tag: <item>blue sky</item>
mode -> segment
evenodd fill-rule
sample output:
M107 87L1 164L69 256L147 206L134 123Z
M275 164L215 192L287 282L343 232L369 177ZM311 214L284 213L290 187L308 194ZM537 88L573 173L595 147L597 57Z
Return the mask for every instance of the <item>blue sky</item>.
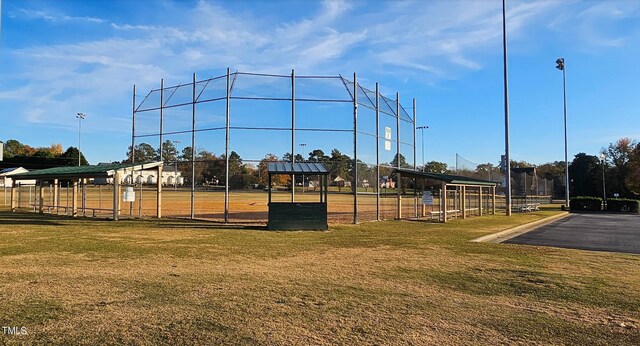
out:
M123 159L131 138L131 89L136 83L139 96L158 86L162 77L167 85L189 82L194 72L202 78L225 73L227 67L238 71L288 74L294 68L297 75L351 75L356 71L362 84L372 89L376 80L387 97L399 92L403 101L417 98L418 124L431 126L425 133L425 158L454 165L456 152L471 161L497 163L504 150L504 130L502 70L501 1L150 1L52 1L2 0L0 51L0 140L15 139L33 146L77 146L77 111L89 115L83 123L82 150L91 163ZM597 154L601 148L622 137L640 138L640 98L638 92L640 45L640 1L571 1L507 1L512 158L538 164L563 159L562 73L554 68L557 57L566 58L570 156L580 152ZM284 141L290 134L236 134L231 143L240 147L240 142L266 143ZM326 137L304 148L319 147L329 152L333 143L349 143L349 138L333 139ZM220 145L208 147L206 139L197 144L220 155ZM245 147L244 157L262 155ZM421 161L421 138L418 132L418 165ZM178 147L189 141L184 135Z

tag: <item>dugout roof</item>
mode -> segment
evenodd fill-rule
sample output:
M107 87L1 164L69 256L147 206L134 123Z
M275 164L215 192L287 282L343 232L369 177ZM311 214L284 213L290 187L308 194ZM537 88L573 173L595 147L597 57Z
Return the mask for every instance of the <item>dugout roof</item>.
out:
M324 164L319 162L298 162L294 163L288 162L269 162L267 169L269 174L294 174L317 175L328 175L330 172Z
M397 169L396 167L395 171L399 173L404 177L415 178L423 178L435 180L444 182L448 184L470 185L489 186L497 186L499 183L492 181L461 176L455 175L434 173L428 172L423 172L405 169Z
M72 166L57 167L26 172L12 175L13 180L39 179L40 180L59 179L97 178L100 177L110 177L114 176L116 172L124 173L125 172L138 171L151 169L163 165L163 162L152 162L150 163L127 163L119 164L97 165Z

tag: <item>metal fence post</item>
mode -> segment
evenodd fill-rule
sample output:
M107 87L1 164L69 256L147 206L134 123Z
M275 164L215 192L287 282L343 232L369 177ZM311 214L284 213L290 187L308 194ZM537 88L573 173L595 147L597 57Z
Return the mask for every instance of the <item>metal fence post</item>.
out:
M226 83L226 121L225 144L225 191L224 214L224 222L228 224L229 210L229 152L230 130L230 68L227 68Z
M354 199L354 212L353 219L354 224L358 224L358 196L357 192L358 184L358 170L357 147L357 127L358 105L358 96L357 98L358 91L357 76L354 71L353 78L353 86L354 90L353 95L353 119L354 153L354 175L353 179Z
M131 164L135 162L135 117L136 109L136 86L134 83L133 87L132 118L132 128L131 149L131 158L130 156Z
M193 80L192 113L192 120L191 143L191 180L190 203L190 218L193 219L195 218L195 160L195 138L196 116L196 103L197 99L196 92L196 73L193 73Z
M376 82L375 87L375 103L376 125L376 186L376 220L380 221L380 173L379 150L380 138L379 109L379 84L380 83Z
M292 69L291 74L291 160L292 164L295 163L295 71L296 70ZM291 200L293 203L295 200L295 173L291 177L292 181ZM304 180L303 185L304 187Z
M162 153L163 145L163 129L164 107L164 79L161 79L160 101L160 129L159 138L160 142L159 151L159 161L163 161L163 151ZM158 177L159 180L162 177Z

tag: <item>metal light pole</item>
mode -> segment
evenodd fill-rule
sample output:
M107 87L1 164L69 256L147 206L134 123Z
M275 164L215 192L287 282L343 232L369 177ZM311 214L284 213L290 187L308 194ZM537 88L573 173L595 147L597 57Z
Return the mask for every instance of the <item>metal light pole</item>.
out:
M600 160L602 164L602 173L603 193L603 210L606 210L606 202L607 204L606 195L606 189L605 170L605 163L606 155L603 153L602 152L599 156Z
M568 152L567 129L567 118L566 95L566 70L564 58L558 58L556 61L556 68L562 71L563 77L563 92L564 114L564 137L565 159L565 204L567 208L569 208L570 198L569 179Z
M506 185L506 197L505 201L506 213L507 217L511 215L511 182L510 149L510 124L509 109L508 86L508 77L507 54L507 45L506 22L506 5L505 0L502 1L503 28L503 68L504 90L504 102L505 124L505 145L506 175L505 179Z
M82 165L81 164L81 154L80 150L81 138L81 120L85 119L86 115L84 113L78 112L76 116L77 119L78 117L78 166Z
M174 191L178 190L177 189L177 155L174 159ZM175 147L175 144L179 144L181 142L178 140L173 140L172 142L174 145ZM177 153L177 148L176 151Z
M422 171L425 172L425 167L424 148L424 129L428 129L430 127L426 125L422 126L419 126L415 128L421 130L422 151Z

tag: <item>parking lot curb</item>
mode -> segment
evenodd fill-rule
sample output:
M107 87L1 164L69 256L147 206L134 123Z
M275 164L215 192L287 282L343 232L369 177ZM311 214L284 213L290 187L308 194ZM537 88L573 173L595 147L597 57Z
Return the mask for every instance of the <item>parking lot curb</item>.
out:
M471 242L487 242L500 243L507 240L528 232L568 216L571 215L567 212L564 212L539 220L505 230L495 233L487 235L471 240Z

